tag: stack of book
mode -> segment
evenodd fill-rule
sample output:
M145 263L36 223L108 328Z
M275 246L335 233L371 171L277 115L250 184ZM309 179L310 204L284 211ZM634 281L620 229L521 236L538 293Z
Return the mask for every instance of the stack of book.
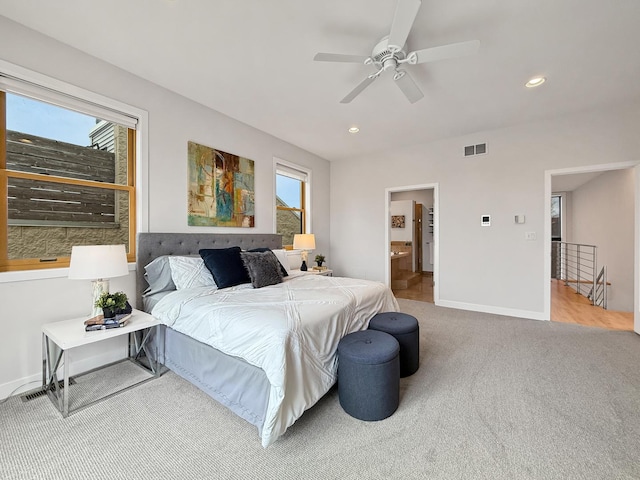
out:
M88 331L102 330L114 328L119 328L125 326L128 321L131 317L131 314L117 314L113 317L109 318L104 318L104 315L98 315L89 319L85 321L85 330Z
M312 269L316 271L323 271L327 270L327 267L325 266L313 266Z

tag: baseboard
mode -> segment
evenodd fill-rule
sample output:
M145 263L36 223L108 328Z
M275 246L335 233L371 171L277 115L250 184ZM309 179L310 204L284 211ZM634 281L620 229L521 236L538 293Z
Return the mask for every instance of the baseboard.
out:
M70 376L74 376L117 361L126 358L126 352L121 348L107 350L93 356L73 361L70 372ZM42 386L42 371L32 375L11 381L0 385L0 401L6 398L10 395L15 396ZM58 372L58 379L63 380L63 372L61 368Z
M11 395L19 395L23 393L39 387L42 383L42 374L38 373L30 376L14 380L0 385L0 402Z
M548 321L543 312L539 312L491 306L444 300L439 300L434 303L439 306L463 310L494 314L536 320Z

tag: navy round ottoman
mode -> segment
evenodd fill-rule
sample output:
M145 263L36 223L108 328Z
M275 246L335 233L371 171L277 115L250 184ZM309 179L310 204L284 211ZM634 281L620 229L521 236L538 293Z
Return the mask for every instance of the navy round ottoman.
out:
M394 337L383 332L371 330L352 332L341 339L338 345L338 388L339 400L342 407L349 415L361 420L372 421L381 420L392 415L398 407L399 401L399 346L397 341Z
M396 338L400 346L400 376L405 377L410 376L418 370L419 364L419 327L417 319L410 315L398 312L386 312L377 314L370 320L369 329L388 333Z

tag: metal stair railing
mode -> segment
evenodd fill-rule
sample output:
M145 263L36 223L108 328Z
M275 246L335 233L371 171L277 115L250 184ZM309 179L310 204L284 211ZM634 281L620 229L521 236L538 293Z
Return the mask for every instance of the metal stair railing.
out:
M607 309L607 285L606 266L603 266L596 278L595 284L592 288L588 297L592 302L592 304L598 306L602 306L603 309ZM595 294L593 293L595 290Z
M597 275L597 247L593 245L571 243L567 242L553 241L552 246L555 255L556 265L556 279L564 281L565 285L571 287L578 293L588 298L594 306L601 306L606 309L607 301L606 267L602 267L601 271Z

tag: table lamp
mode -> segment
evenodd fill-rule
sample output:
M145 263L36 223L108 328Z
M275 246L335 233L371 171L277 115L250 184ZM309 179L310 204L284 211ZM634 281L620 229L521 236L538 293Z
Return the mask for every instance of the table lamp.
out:
M315 238L314 234L294 234L293 247L296 250L301 250L302 264L300 268L301 271L306 271L308 270L306 262L308 255L308 251L316 249Z
M109 278L123 276L128 274L128 266L125 245L86 245L84 246L73 246L71 256L68 278L75 279L92 280L92 300L91 317L102 314L102 310L94 305L102 293L109 293Z

